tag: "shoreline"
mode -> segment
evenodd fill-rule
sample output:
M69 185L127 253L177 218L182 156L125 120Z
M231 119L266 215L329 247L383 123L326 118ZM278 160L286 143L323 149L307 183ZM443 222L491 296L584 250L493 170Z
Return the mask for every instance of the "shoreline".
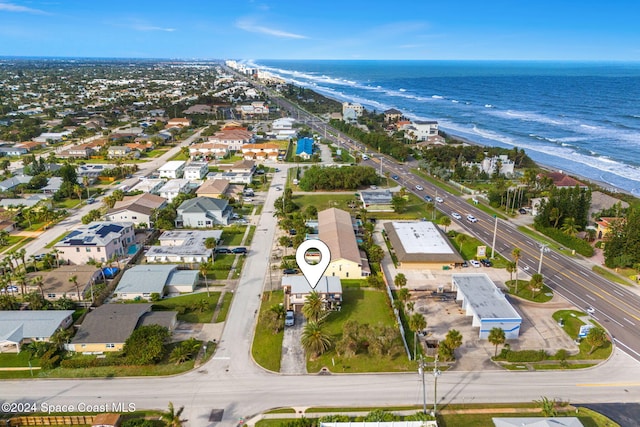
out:
M539 162L534 160L535 164L540 168L549 172L561 172L580 181L598 186L602 190L612 193L624 194L636 198L637 196L626 190L612 185L612 184L590 178L577 174L556 168ZM479 142L470 140L469 138L447 131L444 131L447 135L464 143L467 143L471 145L482 146L488 147L489 145L479 143Z

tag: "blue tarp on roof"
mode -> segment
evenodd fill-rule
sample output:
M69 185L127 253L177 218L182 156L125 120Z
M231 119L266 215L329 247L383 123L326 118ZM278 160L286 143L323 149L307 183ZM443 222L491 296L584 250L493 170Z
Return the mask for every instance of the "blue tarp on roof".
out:
M313 139L311 138L302 138L297 141L296 155L301 155L299 154L305 153L309 155L310 157L313 153Z

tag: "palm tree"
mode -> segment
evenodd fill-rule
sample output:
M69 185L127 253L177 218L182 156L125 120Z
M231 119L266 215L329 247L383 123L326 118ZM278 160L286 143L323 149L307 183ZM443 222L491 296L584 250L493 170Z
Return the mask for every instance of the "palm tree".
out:
M39 275L32 278L32 285L38 287L43 298L44 298L43 283L43 277Z
M407 302L409 300L410 296L410 294L407 288L402 288L398 291L397 292L397 298L403 303Z
M512 255L514 259L515 267L515 292L513 293L517 294L518 292L518 267L519 261L521 257L521 250L517 247L515 247L512 251Z
M182 427L183 422L188 421L185 419L180 418L185 407L181 407L176 411L172 402L170 402L168 406L168 411L162 414L161 418L165 421L168 427Z
M60 251L54 248L52 251L52 253L54 256L56 260L56 267L58 268L60 267L60 263L59 256Z
M315 322L308 322L305 326L301 338L301 342L305 352L310 353L312 358L318 357L330 348L332 344L332 337L322 327L321 323Z
M73 191L78 197L81 202L82 199L82 194L83 190L81 186L77 184L73 186Z
M201 262L199 266L199 271L202 276L203 276L205 283L205 284L207 291L207 296L210 297L210 293L208 284L207 275L210 265L208 262Z
M513 281L513 273L517 271L516 270L517 268L515 263L510 261L506 263L506 271L509 272L510 276L510 281Z
M571 217L569 217L564 219L563 223L560 229L563 233L573 237L577 234L580 228L581 227L576 224L576 222L575 218Z
M495 350L494 357L498 356L497 355L497 351L498 345L503 345L506 339L504 330L501 328L495 327L490 330L488 337L488 341L492 344L495 345Z
M85 186L87 193L87 199L91 198L90 197L89 186L89 178L86 176L85 175L82 179L83 185Z
M23 248L22 248L16 252L16 256L22 261L23 267L26 273L26 250Z
M543 285L543 277L541 274L535 273L537 274L533 274L529 282L529 289L530 287L532 293L532 297L535 298L536 294L536 292L538 292L542 289Z
M59 349L62 349L64 345L69 342L73 334L71 329L66 328L62 328L57 330L51 337L50 342L51 342L57 345Z
M463 245L469 241L469 236L461 233L462 234L458 234L455 238L455 240L459 246L461 254L463 251Z
M26 279L26 275L24 272L14 273L14 278L21 288L21 292L23 296L26 295L26 286L27 282Z
M424 317L421 313L414 313L409 319L409 325L410 329L414 331L414 361L417 357L417 341L418 343L417 335L419 331L423 330L427 327L427 323Z
M2 230L1 232L0 230L0 246L7 246L8 244L8 238L9 234L6 230Z
M80 293L79 286L77 278L77 275L73 275L67 280L71 283L73 283L76 289L77 294L78 298L78 301L81 301L81 297Z
M401 288L407 285L407 280L406 276L402 273L398 273L395 277L394 280L394 284L397 288Z
M586 343L592 346L588 354L592 354L594 350L602 345L608 341L606 333L603 328L595 327L590 330L585 338Z
M305 303L303 304L302 311L303 315L309 320L313 320L316 324L319 320L320 315L324 309L324 304L321 297L319 293L313 290L305 299Z
M447 227L451 225L451 218L445 215L446 216L442 216L439 221L440 225L444 226L445 230L444 229L445 233L447 231Z

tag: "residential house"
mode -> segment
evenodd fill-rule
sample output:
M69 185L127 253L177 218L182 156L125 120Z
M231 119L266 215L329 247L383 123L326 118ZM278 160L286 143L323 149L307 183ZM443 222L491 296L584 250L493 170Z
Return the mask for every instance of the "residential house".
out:
M152 194L145 193L135 196L125 196L123 200L116 203L113 208L109 210L105 216L108 221L128 221L132 222L137 226L143 224L150 226L156 221L152 216L154 211L161 209L166 206L167 202L165 198Z
M479 163L472 162L468 162L464 163L465 166L470 167L477 166L479 169L488 174L493 174L498 170L500 174L507 176L513 176L515 169L515 163L509 159L507 155L498 155L500 156L486 157Z
M403 116L402 112L396 109L392 108L385 111L384 112L384 121L388 123L395 122L399 121Z
M214 113L213 107L210 106L205 104L198 104L191 106L186 110L184 112L185 115L196 114L205 114L205 115Z
M159 194L160 190L165 184L167 181L163 179L143 178L142 179L132 187L131 186L130 192L134 192L141 191L144 193L156 194L157 195Z
M165 127L166 128L171 128L173 127L182 128L191 126L192 122L191 119L187 118L173 118L168 121Z
M132 150L129 146L110 146L108 149L108 156L110 159L123 158L139 158L140 152L136 150Z
M345 122L356 121L364 113L364 108L360 103L343 102L342 107L342 118Z
M17 310L13 311L9 310L5 311L0 311L0 353L19 353L23 345L33 342L48 342L54 333L60 329L65 329L73 323L73 317L74 310Z
M222 230L170 230L164 232L159 238L160 245L155 245L150 247L145 254L146 263L162 263L166 262L175 263L197 263L206 262L212 259L213 254L213 250L206 247L205 243L208 238L213 238L216 243L220 241L222 234Z
M207 179L196 191L197 196L202 197L216 198L220 198L226 195L228 190L230 186L230 181L223 179Z
M82 178L86 177L89 178L94 179L102 175L104 171L115 168L115 164L86 164L77 166L76 171L78 178Z
M6 179L0 182L0 192L4 192L9 191L14 189L20 185L27 184L30 182L33 177L28 175L16 175L16 176Z
M135 243L134 226L133 222L119 222L99 221L80 226L68 234L59 242L54 245L54 248L59 251L59 255L60 259L67 260L75 265L86 264L91 260L106 262L113 257L118 258L126 255L130 246Z
M97 151L95 147L91 146L88 144L81 144L79 145L70 147L66 150L61 151L55 154L59 158L79 158L86 159L93 155Z
M168 161L158 169L159 177L164 178L173 179L182 178L184 169L186 165L186 161L179 161L173 160L175 161Z
M209 171L208 162L203 162L193 161L189 163L184 167L183 175L185 179L196 180L200 180L204 179Z
M0 231L4 231L9 233L15 230L16 222L12 219L15 217L15 213L7 210L1 207L0 208Z
M305 160L309 160L313 154L313 150L314 142L312 138L302 138L297 141L296 146L296 155Z
M23 148L30 152L31 151L47 147L45 142L31 141L25 141L27 142L22 142L15 145L15 146L19 148Z
M102 270L92 265L62 265L49 271L38 271L27 274L28 292L35 291L42 294L44 298L50 301L54 301L65 297L77 301L85 300L91 296L91 286L103 280ZM36 285L33 281L34 277L42 276L41 286ZM75 278L75 281L70 279Z
M281 285L285 295L285 307L289 310L293 310L300 313L308 295L315 291L320 295L323 305L323 310L340 310L342 302L342 286L339 278L334 276L323 276L318 283L315 288L312 288L306 278L301 275L288 275L281 278Z
M273 121L271 126L274 137L279 140L288 140L297 136L297 131L292 127L296 120L293 118L281 118Z
M197 284L199 272L194 270L178 270L178 265L159 265L144 264L140 265L136 265L126 270L122 276L114 292L114 296L121 300L151 300L153 294L157 294L160 298L167 293L182 293L193 292Z
M160 312L151 312L151 303L127 304L108 303L94 309L87 314L71 342L64 347L70 351L92 354L121 351L126 341L134 330L142 325L156 324L167 327L171 332L177 323L177 312L164 311Z
M256 162L251 160L240 160L230 165L228 164L222 164L218 166L221 171L226 172L241 173L245 173L253 175L256 169Z
M237 107L236 109L243 119L252 118L256 116L268 116L269 112L269 106L264 102L257 101L252 103L249 105L242 105Z
M64 131L62 132L46 132L33 139L34 141L47 143L52 142L57 142L61 141L69 136L73 132L69 131Z
M370 212L393 212L394 210L392 202L393 196L391 192L387 189L380 189L382 190L360 191L360 198L363 208Z
M587 189L588 187L587 185L570 176L563 173L563 171L556 172L548 172L543 174L552 179L553 183L556 188L573 188L577 186L582 189Z
M61 177L50 177L52 178L48 178L47 185L41 188L40 191L45 194L53 195L59 191L62 185L63 181Z
M225 144L215 143L200 143L196 144L189 145L189 150L190 158L193 159L201 156L206 159L221 159L225 157L229 152L229 146Z
M269 143L261 143L259 144L247 144L243 145L241 149L244 159L249 160L259 160L276 159L278 155L279 151L279 147L277 144Z
M229 200L205 197L197 197L192 199L186 200L177 208L176 227L197 228L210 228L216 225L228 225L232 214L233 209L228 203Z
M365 255L359 250L357 242L353 222L349 213L339 209L331 208L318 212L318 233L319 239L326 243L330 250L331 256L331 260L325 272L326 276L334 276L345 279L357 279L370 274L370 269Z
M421 121L417 120L408 125L403 126L402 129L408 137L418 142L438 142L438 121Z
M246 129L223 129L208 138L208 142L216 144L222 144L227 146L230 151L237 151L241 149L242 145L252 143L254 142L254 134Z
M622 217L601 217L595 221L596 225L596 235L598 239L604 238L611 230L612 226L623 224L626 222L626 218Z
M253 174L249 173L229 172L210 172L207 176L207 180L224 180L228 181L233 184L251 184L253 178Z
M20 156L28 153L28 150L25 148L14 146L4 146L0 147L0 156Z
M190 181L187 179L171 179L162 186L159 191L159 195L170 203L174 200L173 199L181 193L189 193L193 190Z
M28 197L22 198L5 198L0 201L0 207L9 209L16 208L30 208L36 205L44 200L49 200L49 197L44 195L38 194L33 194Z

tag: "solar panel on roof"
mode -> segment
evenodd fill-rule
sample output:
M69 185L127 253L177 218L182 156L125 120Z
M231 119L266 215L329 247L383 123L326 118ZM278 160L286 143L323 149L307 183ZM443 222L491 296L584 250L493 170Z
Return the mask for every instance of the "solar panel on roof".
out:
M66 239L72 238L80 234L83 234L80 231L74 230L75 231L71 231L66 237Z

